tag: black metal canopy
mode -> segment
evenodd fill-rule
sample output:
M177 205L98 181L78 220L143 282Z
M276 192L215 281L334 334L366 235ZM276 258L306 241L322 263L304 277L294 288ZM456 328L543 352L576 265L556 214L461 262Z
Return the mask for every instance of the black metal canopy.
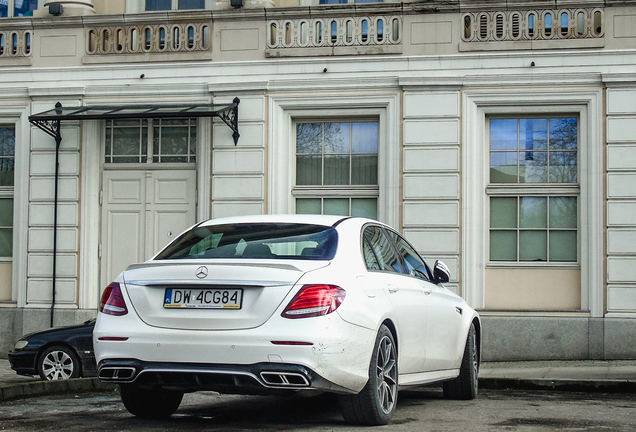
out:
M58 101L53 109L29 116L29 122L54 138L56 143L55 164L53 251L52 264L53 269L52 282L52 293L50 325L54 327L54 312L56 296L56 285L57 273L56 269L57 253L58 209L59 150L62 139L61 134L61 122L67 120L100 120L129 119L218 117L232 129L234 142L236 146L239 138L238 125L238 112L239 98L235 98L231 104L168 105L128 105L64 107Z
M34 125L55 138L59 136L60 121L68 120L100 120L129 119L203 117L218 117L232 129L235 146L240 136L238 130L238 107L240 100L236 97L231 104L166 105L122 105L63 107L58 101L56 108L29 116L29 121Z

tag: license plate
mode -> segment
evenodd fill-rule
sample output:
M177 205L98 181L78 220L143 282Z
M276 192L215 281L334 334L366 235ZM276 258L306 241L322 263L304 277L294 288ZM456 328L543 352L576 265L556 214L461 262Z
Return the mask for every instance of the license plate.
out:
M222 309L240 309L242 304L242 299L243 289L187 289L167 288L165 292L164 303L164 308L199 308Z

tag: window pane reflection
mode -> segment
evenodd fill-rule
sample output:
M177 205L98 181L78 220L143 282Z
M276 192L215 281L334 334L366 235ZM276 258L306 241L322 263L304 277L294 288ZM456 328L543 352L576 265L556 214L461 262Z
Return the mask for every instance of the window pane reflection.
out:
M577 231L550 231L550 260L560 262L572 262L577 260Z
M204 9L205 7L205 0L179 0L178 4L178 8L181 9Z
M520 161L519 176L519 183L547 183L547 174L548 170L547 163L547 152L521 152L522 160Z
M323 214L334 215L349 216L349 199L345 198L343 199L337 198L335 199L324 199L323 206Z
M490 152L490 181L493 183L518 183L518 156L517 152Z
M518 137L517 120L515 119L494 119L490 121L490 150L516 150L517 148Z
M519 236L519 261L547 261L547 231L520 231Z
M14 17L27 16L33 16L33 11L37 9L38 4L38 0L15 0L14 3L15 7L14 8ZM0 1L0 3L7 4L6 0ZM0 10L2 7L6 8L6 6L0 6Z
M521 228L547 228L547 198L543 197L520 197L520 217L519 224Z
M490 183L576 183L578 179L578 154L577 150L578 136L578 118L549 118L490 119Z
M325 153L349 153L351 149L350 142L350 124L346 123L324 123L325 145L324 149Z
M348 155L326 155L324 159L324 185L345 185L349 184L350 162Z
M164 10L168 10L172 9L172 0L146 0L146 11Z
M378 122L355 122L351 123L339 122L327 122L323 123L297 123L296 128L296 185L377 185L378 179Z
M491 228L516 228L517 224L517 197L512 198L492 198L490 208L490 224Z
M321 205L321 198L315 199L296 199L296 214L321 214L322 210Z
M550 221L550 228L570 228L574 229L578 227L577 216L577 197L550 197L550 211L549 215Z
M0 127L0 186L14 186L15 159L15 127Z
M352 153L378 153L378 122L365 122L363 123L352 123Z
M364 217L373 219L377 219L377 199L373 198L367 199L351 199L351 216L360 217Z
M519 119L520 131L520 149L524 150L534 150L547 149L547 140L548 136L547 125L547 119Z
M490 260L495 261L535 261L576 262L578 258L578 212L577 197L568 197L560 196L548 197L522 196L520 197L491 197L490 202Z
M517 257L517 235L516 231L491 231L490 238L490 259L493 261L516 261Z

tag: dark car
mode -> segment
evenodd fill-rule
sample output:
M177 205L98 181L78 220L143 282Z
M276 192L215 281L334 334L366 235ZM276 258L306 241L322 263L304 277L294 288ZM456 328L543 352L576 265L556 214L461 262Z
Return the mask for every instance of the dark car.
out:
M92 339L92 335L96 319L91 319L82 324L64 327L55 328L25 335L16 342L14 349L7 354L12 368L17 374L30 376L38 375L44 380L59 380L96 375L96 366Z

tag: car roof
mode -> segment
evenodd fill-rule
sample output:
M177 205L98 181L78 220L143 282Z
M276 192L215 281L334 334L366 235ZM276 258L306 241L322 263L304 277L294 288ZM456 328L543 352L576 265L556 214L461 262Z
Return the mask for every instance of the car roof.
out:
M328 226L332 226L339 222L349 218L348 216L320 215L307 215L285 214L275 214L273 215L256 215L229 217L213 219L202 222L197 226L208 226L226 224L257 223L291 223L310 224Z

